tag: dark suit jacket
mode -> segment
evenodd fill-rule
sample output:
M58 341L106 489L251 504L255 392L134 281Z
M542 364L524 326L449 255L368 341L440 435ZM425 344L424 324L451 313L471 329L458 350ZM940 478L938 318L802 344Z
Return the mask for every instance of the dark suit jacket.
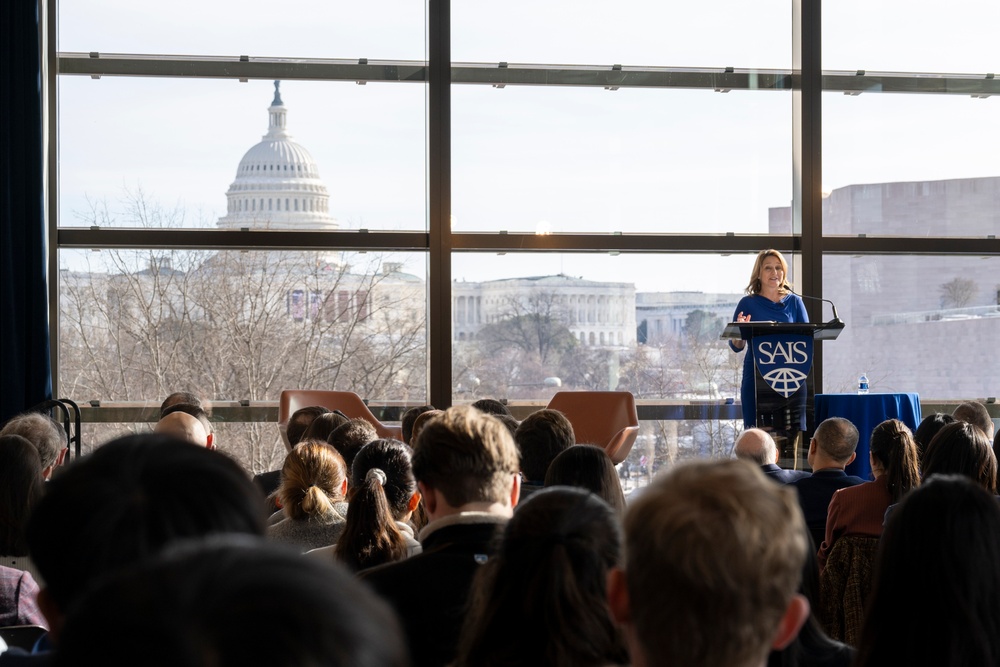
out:
M440 667L453 661L464 616L464 612L472 581L479 567L496 551L506 519L479 514L462 516L462 522L445 525L426 534L428 526L421 535L423 553L402 561L365 570L358 576L374 588L378 594L390 603L397 612L406 633L414 667Z
M814 472L811 476L794 481L792 485L796 487L799 496L799 500L807 526L812 536L817 550L823 542L825 535L828 508L834 493L840 489L860 484L866 481L859 477L847 475L845 471L840 469L823 469Z
M257 474L253 477L253 481L263 493L268 504L269 513L272 513L280 509L277 504L271 496L279 488L281 481L281 470L276 470Z
M760 466L764 473L776 481L783 484L788 484L805 477L809 477L810 472L795 470L786 470L781 468L775 464L768 464Z

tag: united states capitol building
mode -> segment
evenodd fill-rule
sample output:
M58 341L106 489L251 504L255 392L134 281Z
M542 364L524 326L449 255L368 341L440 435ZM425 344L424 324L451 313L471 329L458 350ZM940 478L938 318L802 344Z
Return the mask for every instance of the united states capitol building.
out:
M959 381L963 395L995 396L1000 363L989 342L1000 339L1000 274L995 260L965 261L957 268L949 257L898 255L856 257L831 255L825 259L824 293L836 302L848 326L838 341L826 343L826 391L850 390L859 372L868 372L876 390L901 391L920 385L928 398L954 395ZM581 346L622 349L642 344L662 344L681 334L688 313L698 309L728 321L741 293L713 294L694 292L636 293L633 283L597 281L563 275L540 275L478 282L454 281L452 293L452 337L455 342L474 341L484 326L541 306L566 326ZM850 235L941 234L955 228L967 235L1000 234L1000 177L938 181L852 185L834 190L824 198L824 233ZM227 193L227 212L217 223L220 229L339 229L328 191L308 150L294 141L289 131L288 114L276 82L266 135L243 156ZM336 291L326 291L321 280L290 291L286 298L288 315L296 320L328 316L330 310L373 308L371 303L359 302L351 268L341 265L338 253L323 252L319 274L339 275ZM409 295L416 311L424 309L424 279L401 271L400 263L385 261L367 298L378 299L380 294ZM791 208L779 207L769 210L769 234L791 234ZM975 288L959 302L949 301L942 285L959 278L970 282ZM955 368L965 369L958 379Z

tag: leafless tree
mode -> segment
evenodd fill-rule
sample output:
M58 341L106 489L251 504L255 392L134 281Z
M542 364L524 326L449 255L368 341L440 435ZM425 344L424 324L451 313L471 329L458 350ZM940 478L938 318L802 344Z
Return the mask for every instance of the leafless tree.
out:
M978 291L978 286L972 279L957 277L949 281L940 285L941 301L942 308L962 308L972 303L975 298Z

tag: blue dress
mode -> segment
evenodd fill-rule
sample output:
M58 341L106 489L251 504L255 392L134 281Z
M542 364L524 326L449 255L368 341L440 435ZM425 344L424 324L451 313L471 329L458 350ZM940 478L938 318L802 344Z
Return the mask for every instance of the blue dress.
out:
M795 323L805 323L809 321L803 301L798 295L789 294L776 303L765 297L758 295L750 295L742 298L735 309L732 321L737 321L737 316L742 312L744 316L749 314L752 322L769 321ZM741 386L741 401L745 427L752 428L756 423L755 383L753 359L747 347L743 346L747 353L744 358L743 372ZM734 352L740 352L730 340L729 345Z

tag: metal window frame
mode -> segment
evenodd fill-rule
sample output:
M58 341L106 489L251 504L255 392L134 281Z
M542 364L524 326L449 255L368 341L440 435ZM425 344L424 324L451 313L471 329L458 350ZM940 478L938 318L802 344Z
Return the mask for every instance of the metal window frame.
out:
M821 71L821 1L792 0L793 70L720 69L450 62L450 0L427 0L427 61L340 60L83 53L57 53L58 0L44 0L45 37L46 191L48 226L50 342L54 390L58 379L59 286L58 250L64 248L301 249L389 250L425 252L428 259L428 399L439 407L451 406L451 256L453 252L706 253L754 253L764 246L801 254L803 291L822 295L823 257L840 254L914 254L1000 257L1000 238L857 237L824 236L822 230L822 93L831 91L852 94L934 94L985 97L1000 96L1000 80L988 73L948 74ZM75 75L97 77L103 76L241 79L285 79L426 84L427 100L427 231L300 231L154 230L60 228L58 217L58 77ZM575 234L471 233L451 231L451 85L602 87L613 91L622 87L792 92L793 109L793 235L743 234ZM822 352L817 359L817 392L822 388ZM811 318L819 317L819 304L809 304Z

